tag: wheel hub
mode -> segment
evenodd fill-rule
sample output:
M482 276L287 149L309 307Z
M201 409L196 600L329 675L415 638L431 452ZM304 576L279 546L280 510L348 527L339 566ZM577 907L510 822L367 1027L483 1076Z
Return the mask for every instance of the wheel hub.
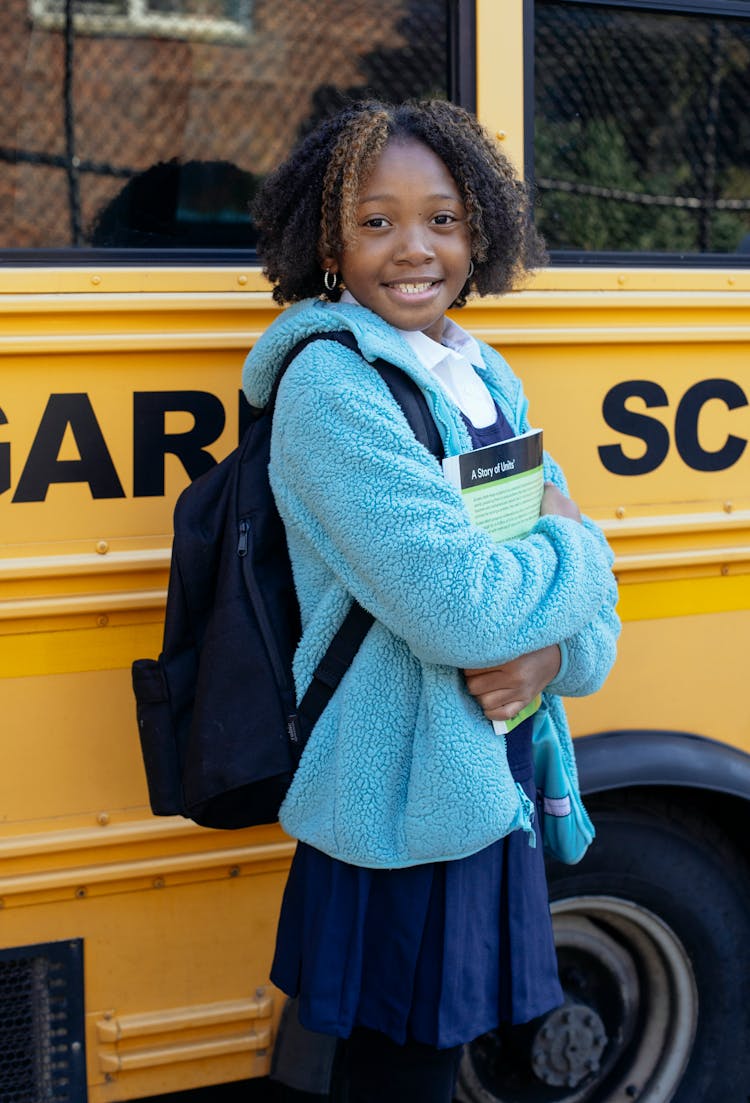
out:
M531 1051L531 1062L534 1074L541 1083L551 1086L577 1087L589 1075L598 1071L602 1055L608 1041L603 1022L596 1012L585 1006L568 1004L557 1009L548 1016L532 1040Z
M648 1103L670 1103L681 1080L690 1055L697 1022L698 998L690 960L676 934L657 916L635 901L604 895L578 896L552 902L552 910L561 981L567 1002L534 1026L534 1033L508 1037L496 1030L467 1046L459 1075L457 1098L464 1103L586 1103L639 1098Z

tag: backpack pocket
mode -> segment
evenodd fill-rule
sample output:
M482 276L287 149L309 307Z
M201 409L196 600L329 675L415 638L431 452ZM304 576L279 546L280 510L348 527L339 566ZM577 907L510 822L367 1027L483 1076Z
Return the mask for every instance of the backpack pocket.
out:
M136 700L137 720L151 808L154 815L168 815L183 814L183 804L180 761L168 689L161 662L151 659L138 659L132 665L132 682Z

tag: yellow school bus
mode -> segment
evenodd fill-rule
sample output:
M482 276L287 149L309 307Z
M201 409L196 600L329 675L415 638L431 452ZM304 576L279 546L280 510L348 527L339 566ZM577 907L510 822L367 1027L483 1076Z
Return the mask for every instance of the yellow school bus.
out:
M294 843L275 825L225 833L150 814L130 688L130 662L160 651L174 500L190 479L235 447L241 418L239 379L244 354L277 313L256 256L247 205L256 184L314 119L348 96L448 96L474 109L533 183L551 263L522 289L501 299L471 300L460 322L501 350L525 383L534 422L567 473L575 500L602 525L615 551L623 632L617 666L601 693L569 704L582 782L599 837L579 866L548 868L565 1006L518 1032L494 1032L467 1046L456 1091L462 1103L740 1103L750 1090L748 803L750 796L750 710L745 695L750 625L750 131L746 108L750 7L744 0L432 0L302 4L294 0L7 0L0 35L6 66L0 81L0 660L0 1100L111 1103L198 1088L245 1081L248 1099L271 1070L284 998L267 979L280 898ZM294 1038L288 1035L285 1066L295 1068Z

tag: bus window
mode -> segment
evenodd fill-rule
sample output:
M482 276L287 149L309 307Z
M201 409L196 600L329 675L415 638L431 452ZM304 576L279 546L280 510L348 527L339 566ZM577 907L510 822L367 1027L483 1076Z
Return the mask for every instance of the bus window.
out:
M674 11L683 4L593 4L570 0L538 0L534 6L534 105L533 162L539 199L537 222L556 258L579 262L584 254L627 253L664 260L664 253L691 262L748 264L750 257L750 120L745 109L747 72L750 65L750 5L742 2L701 5L702 11Z
M8 0L0 33L4 56L12 59L14 77L0 85L0 250L167 249L252 249L256 239L247 209L260 178L283 159L296 138L346 98L376 97L393 100L430 95L449 96L449 38L454 5L445 0L387 0L375 6L365 0L303 4L288 0Z

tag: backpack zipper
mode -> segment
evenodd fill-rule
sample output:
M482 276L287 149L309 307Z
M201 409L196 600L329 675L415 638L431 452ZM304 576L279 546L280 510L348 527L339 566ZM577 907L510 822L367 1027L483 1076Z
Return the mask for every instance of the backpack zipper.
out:
M239 540L237 550L238 556L243 557L247 555L248 549L248 536L250 527L249 523L246 519L242 519L239 524Z
M251 570L243 562L243 576L261 631L276 679L281 689L288 692L290 687L286 673L279 654L275 638L263 599ZM251 526L248 518L242 518L239 524L239 535L237 553L241 559L247 559L250 550L251 532Z

